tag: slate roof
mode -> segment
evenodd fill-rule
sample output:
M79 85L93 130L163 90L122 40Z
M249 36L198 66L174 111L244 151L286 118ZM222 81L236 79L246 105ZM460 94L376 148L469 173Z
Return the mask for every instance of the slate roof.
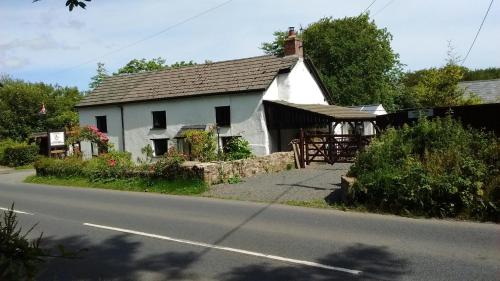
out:
M468 81L460 82L459 85L462 88L467 92L471 92L479 96L483 103L500 103L500 79L493 79L491 80L486 80Z
M303 110L323 115L328 117L332 117L337 120L367 120L376 119L376 115L371 113L366 112L351 108L332 105L310 104L297 104L279 100L267 101L266 99L265 103L273 103L301 110Z
M194 96L213 94L221 94L264 90L268 87L279 72L289 70L297 63L299 57L291 56L281 58L273 56L261 56L248 58L203 64L181 68L114 76L104 79L100 86L83 99L76 107L80 107L113 104Z

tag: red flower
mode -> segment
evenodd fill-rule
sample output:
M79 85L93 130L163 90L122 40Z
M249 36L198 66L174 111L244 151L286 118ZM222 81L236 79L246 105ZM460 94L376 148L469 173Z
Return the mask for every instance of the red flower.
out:
M111 159L109 160L108 161L108 165L112 167L116 166L116 160L112 159Z

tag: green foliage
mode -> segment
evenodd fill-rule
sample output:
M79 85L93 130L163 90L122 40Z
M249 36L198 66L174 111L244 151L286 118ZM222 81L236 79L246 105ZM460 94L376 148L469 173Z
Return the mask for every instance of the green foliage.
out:
M43 83L33 83L16 80L5 77L0 79L0 81L3 85L0 89L0 138L9 138L20 141L24 140L29 137L31 133L35 132L46 131L47 128L54 129L59 129L72 126L78 123L78 115L74 107L80 100L82 96L76 88L72 88L48 85ZM38 114L42 104L45 104L47 115L41 116Z
M146 163L151 163L152 159L153 159L153 155L154 155L152 146L149 144L147 144L147 145L142 148L141 147L141 152L145 157L145 159L143 160L138 157L138 161L140 162L144 161Z
M288 32L284 31L275 31L273 34L274 38L274 42L265 42L261 44L261 48L266 54L270 55L274 55L279 57L283 57L284 55L284 46L285 40L288 36Z
M7 139L3 140L0 140L0 164L4 163L5 149L18 145L19 143L11 139Z
M208 131L194 130L189 130L184 133L185 138L187 143L191 146L191 153L190 158L198 160L202 162L207 162L211 161L216 160L217 156L217 141L214 129L213 128Z
M161 178L174 179L178 176L180 168L185 159L183 155L177 152L176 148L171 147L165 156L159 159L151 166L152 176L157 178Z
M35 162L34 167L37 171L37 175L44 176L70 177L81 176L85 176L85 173L84 173L87 162L83 162L80 158L76 157L68 157L64 159L60 159L52 158L42 157Z
M447 106L474 104L480 103L480 99L474 95L466 95L464 90L457 85L462 79L464 75L465 69L450 60L446 65L440 68L432 68L406 74L403 80L406 87L406 100L402 102L402 107L409 108Z
M500 68L496 68L492 67L491 68L481 69L473 69L475 70L466 69L462 81L469 81L482 80L499 79L500 77Z
M144 59L146 58L138 59L134 59L129 62L115 73L113 75L123 74L128 73L138 73L142 72L151 71L161 70L167 68L166 61L166 60L160 57L156 58L155 58L148 60Z
M248 141L241 137L233 137L227 144L225 148L224 146L224 158L227 160L235 160L244 159L248 158L252 156L250 145Z
M16 214L13 211L14 206L13 204L10 210L0 213L0 280L34 280L42 262L43 262L42 256L45 255L44 251L40 248L41 236L31 242L27 238L28 234L33 230L33 227L23 234L21 229L18 225Z
M102 82L105 78L109 76L109 75L105 67L105 64L101 62L98 62L97 64L96 75L95 74L92 78L91 76L91 81L89 84L89 91L91 91L97 88Z
M124 152L110 151L110 152L94 157L88 161L83 161L83 171L84 175L92 181L108 181L116 179L129 177L134 165L131 160L131 156L129 152Z
M381 103L388 111L396 108L395 100L399 94L399 80L401 72L398 56L391 48L392 35L384 28L378 28L375 23L371 21L368 14L363 14L355 17L346 17L342 19L323 18L307 27L301 34L305 53L313 62L321 74L321 78L332 95L332 101L339 105L355 105ZM275 32L275 40L270 43L263 43L264 52L278 55L282 54L285 32Z
M237 175L230 177L227 179L227 183L232 184L236 184L241 182L243 180Z
M354 188L354 203L365 205L369 208L401 214L411 214L442 217L456 217L500 221L500 141L495 136L469 128L464 128L459 122L447 117L431 121L423 119L412 127L406 126L398 130L390 129L378 138L364 151L360 153L349 173L357 178Z
M38 146L34 144L30 145L21 143L5 148L3 157L2 162L9 166L14 167L23 166L28 165L34 163L38 155L39 150Z

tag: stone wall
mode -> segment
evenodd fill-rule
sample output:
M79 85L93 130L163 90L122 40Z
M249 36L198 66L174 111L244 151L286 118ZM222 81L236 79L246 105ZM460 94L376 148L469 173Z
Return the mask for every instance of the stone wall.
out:
M231 178L238 177L243 178L264 173L277 172L295 167L293 152L277 152L269 155L246 159L239 160L203 163L197 162L187 162L182 165L186 176L198 178L210 185L225 182Z

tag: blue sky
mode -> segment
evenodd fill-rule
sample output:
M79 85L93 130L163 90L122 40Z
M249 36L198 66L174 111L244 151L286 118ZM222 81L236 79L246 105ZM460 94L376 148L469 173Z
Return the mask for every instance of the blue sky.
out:
M87 89L90 78L95 72L97 61L104 62L111 73L134 58L164 57L169 64L180 60L202 62L207 59L215 61L261 55L260 43L272 40L273 30L284 30L289 26L307 25L325 16L337 18L357 15L370 4L372 0L343 1L325 0L234 0L212 11L167 31L153 38L120 51L115 51L121 48L220 4L226 0L92 0L86 10L77 9L70 13L64 6L64 0L43 0L33 4L31 0L1 0L0 5L0 73L31 81L40 81L67 86L76 86L83 90ZM371 14L378 26L387 28L393 35L392 45L407 69L414 70L444 64L449 40L454 47L457 55L464 56L472 41L490 0L377 0L371 8ZM476 44L465 64L469 68L500 67L500 3L494 3Z

